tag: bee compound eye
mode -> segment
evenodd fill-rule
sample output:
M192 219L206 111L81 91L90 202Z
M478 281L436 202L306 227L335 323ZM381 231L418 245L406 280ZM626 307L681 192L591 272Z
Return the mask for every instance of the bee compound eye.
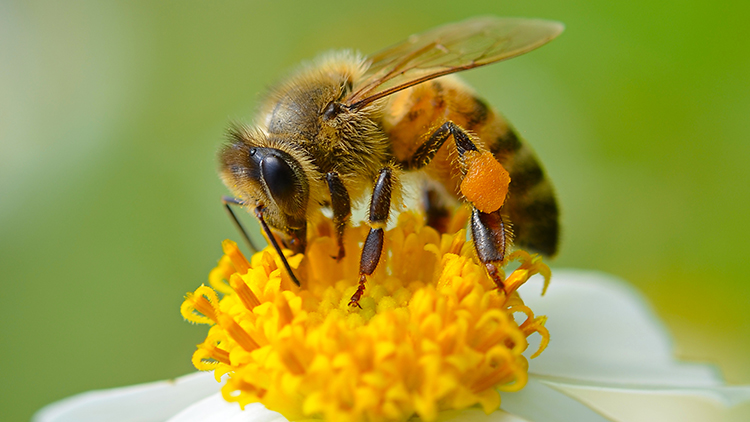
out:
M292 167L283 159L275 155L269 155L264 157L260 164L261 175L263 180L275 202L291 211L289 208L294 206L298 183L297 176Z

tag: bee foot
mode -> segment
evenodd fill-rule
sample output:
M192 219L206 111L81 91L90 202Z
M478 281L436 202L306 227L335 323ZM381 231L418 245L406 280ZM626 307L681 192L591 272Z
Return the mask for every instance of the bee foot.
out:
M335 261L340 262L345 256L345 251L342 247L341 249L339 249L338 255L331 255L331 258L337 260Z
M500 271L495 264L491 263L486 263L485 266L487 270L489 275L495 283L497 289L505 292L505 284Z
M358 288L351 298L348 305L351 307L356 306L361 309L362 309L359 301L364 293L365 287L366 277L363 273L360 277Z

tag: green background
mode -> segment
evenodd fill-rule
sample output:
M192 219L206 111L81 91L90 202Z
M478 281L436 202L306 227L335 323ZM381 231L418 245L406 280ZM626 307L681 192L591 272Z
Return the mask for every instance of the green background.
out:
M330 48L356 48L367 54L433 26L482 14L550 18L566 23L566 32L549 46L514 60L465 73L465 78L507 117L538 152L556 186L563 209L564 242L554 266L597 269L623 277L646 294L675 336L679 356L719 363L729 381L750 383L750 284L747 277L750 138L750 16L746 2L673 1L669 2L453 1L338 3L272 1L217 2L185 1L70 2L0 1L0 270L2 286L0 411L3 420L27 420L35 409L60 398L91 389L126 385L177 376L191 371L190 356L207 329L189 325L178 315L182 296L202 283L220 255L220 240L238 237L221 207L219 197L227 192L217 178L215 153L230 119L249 121L260 93L296 64Z

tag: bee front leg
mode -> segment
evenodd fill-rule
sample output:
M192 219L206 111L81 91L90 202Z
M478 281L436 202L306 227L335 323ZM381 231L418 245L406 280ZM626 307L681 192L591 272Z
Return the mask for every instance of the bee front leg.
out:
M290 278L298 287L302 285L295 275L283 252L281 247L278 243L272 231L266 222L263 214L264 210L263 205L259 205L254 209L254 213L260 224L262 229L278 255Z
M333 220L337 231L338 255L334 257L339 262L345 255L345 251L343 239L345 228L351 216L351 207L350 198L347 190L337 172L330 172L326 174L326 178L331 198L331 206L333 213Z
M368 222L371 227L363 247L360 263L359 276L359 284L357 290L351 298L349 304L351 306L359 306L359 301L364 292L367 276L372 274L378 265L382 252L384 241L384 230L389 216L392 192L394 183L393 168L387 167L380 170L378 178L374 186L370 204Z
M247 205L241 200L237 198L226 196L222 196L222 202L231 219L240 233L241 233L252 253L256 253L258 249L253 242L250 237L247 231L240 221L237 216L232 209L230 205L245 206Z
M254 213L260 224L264 232L279 256L291 280L299 287L300 283L290 266L285 256L272 231L266 222L263 216L263 207L259 206L254 209ZM229 215L244 238L253 253L257 253L258 249L251 240L246 230L232 210L231 205L244 206L248 205L238 198L223 196L222 201ZM302 238L306 237L304 230L296 234L302 233ZM304 252L304 244L302 246Z

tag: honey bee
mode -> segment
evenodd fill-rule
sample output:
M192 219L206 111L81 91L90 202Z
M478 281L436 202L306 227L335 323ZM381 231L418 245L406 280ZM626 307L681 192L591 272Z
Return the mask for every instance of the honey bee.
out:
M407 172L420 172L426 175L422 189L427 224L444 231L450 202L467 202L472 210L469 222L477 257L500 288L504 287L500 268L512 243L550 256L556 252L559 232L557 203L550 183L530 147L522 141L507 121L453 74L524 54L549 42L563 31L562 24L551 21L513 18L480 17L436 28L409 38L367 58L347 51L330 53L305 66L267 94L253 127L235 124L228 132L229 142L219 153L222 182L240 199L225 197L225 205L237 222L229 204L251 208L294 282L299 284L273 233L277 234L283 245L295 252L305 252L308 221L324 208L332 213L339 248L335 260L345 256L344 236L351 217L352 203L369 200L367 222L371 228L361 251L358 287L349 304L357 307L367 280L377 266L383 249L384 231L393 203L400 201L400 178Z

